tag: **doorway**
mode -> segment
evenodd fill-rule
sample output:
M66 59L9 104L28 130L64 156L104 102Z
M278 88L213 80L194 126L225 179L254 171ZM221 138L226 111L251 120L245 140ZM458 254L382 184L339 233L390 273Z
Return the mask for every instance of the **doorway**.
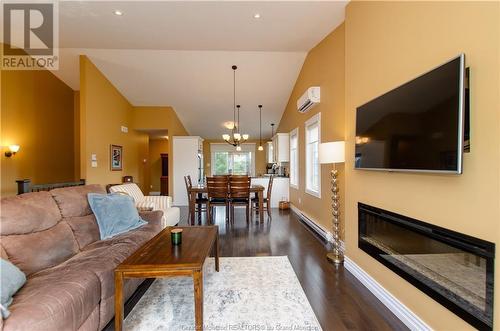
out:
M168 195L168 162L169 144L168 135L154 135L150 134L149 141L149 192L150 195Z

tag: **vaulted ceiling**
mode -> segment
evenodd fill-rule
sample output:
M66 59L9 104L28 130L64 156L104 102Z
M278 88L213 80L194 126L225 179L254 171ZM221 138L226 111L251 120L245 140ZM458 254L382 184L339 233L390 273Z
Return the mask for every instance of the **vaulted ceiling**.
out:
M78 54L85 54L134 106L172 106L190 134L210 138L219 138L224 131L223 123L232 120L233 88L232 64L237 65L236 88L237 103L242 105L241 117L242 130L254 137L258 137L259 127L257 104L263 104L263 117L264 135L270 136L270 122L279 122L307 52L343 21L346 1L171 1L132 2L68 1L59 3L60 58L59 70L53 72L75 90L79 90ZM114 13L118 10L122 12L121 17ZM254 18L257 13L261 18Z

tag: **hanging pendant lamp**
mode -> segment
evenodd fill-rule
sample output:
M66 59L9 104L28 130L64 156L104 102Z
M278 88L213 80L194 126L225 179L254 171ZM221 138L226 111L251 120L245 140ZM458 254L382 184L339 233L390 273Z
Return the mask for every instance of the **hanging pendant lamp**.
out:
M258 105L259 111L259 144L258 151L263 151L264 149L262 145L262 105Z
M222 137L224 141L231 145L235 147L237 151L241 151L241 144L249 139L249 134L240 134L240 105L236 105L236 72L237 66L233 64L232 68L233 72L233 127L230 134L223 134Z

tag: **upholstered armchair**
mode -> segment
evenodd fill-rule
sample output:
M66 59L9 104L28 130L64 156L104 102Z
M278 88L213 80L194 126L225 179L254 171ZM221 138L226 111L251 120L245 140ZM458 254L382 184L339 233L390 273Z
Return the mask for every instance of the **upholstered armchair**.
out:
M180 215L180 211L178 207L172 207L172 198L169 196L145 196L139 187L134 183L127 183L125 184L109 186L110 193L120 193L130 195L134 200L137 208L142 211L153 210L159 210L163 211L163 226L173 226L179 223Z

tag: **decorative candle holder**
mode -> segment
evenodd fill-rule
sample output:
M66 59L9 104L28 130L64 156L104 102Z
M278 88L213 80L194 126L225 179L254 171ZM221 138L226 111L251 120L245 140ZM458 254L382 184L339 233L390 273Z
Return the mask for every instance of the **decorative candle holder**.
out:
M182 229L176 229L178 228L171 230L171 241L172 245L181 245L182 243Z

